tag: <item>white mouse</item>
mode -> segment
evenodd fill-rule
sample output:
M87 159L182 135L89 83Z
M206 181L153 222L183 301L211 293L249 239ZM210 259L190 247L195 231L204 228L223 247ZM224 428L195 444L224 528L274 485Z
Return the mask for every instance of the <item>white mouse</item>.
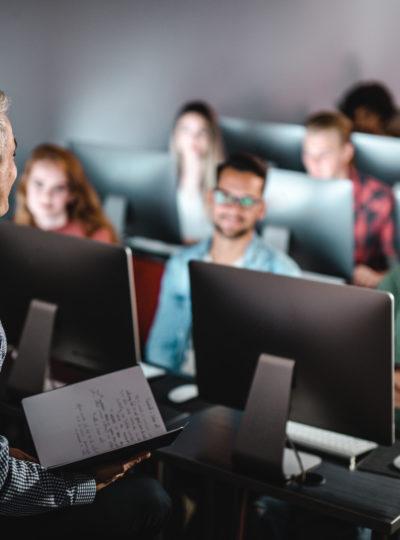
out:
M393 466L400 470L400 455L398 455L393 461Z
M168 399L175 403L183 403L191 399L198 397L198 390L197 385L188 383L178 386L174 388L168 392Z

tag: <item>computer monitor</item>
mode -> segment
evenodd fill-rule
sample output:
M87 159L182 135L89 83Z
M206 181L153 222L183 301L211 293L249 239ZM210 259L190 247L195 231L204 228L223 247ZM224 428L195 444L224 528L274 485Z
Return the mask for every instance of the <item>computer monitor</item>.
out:
M174 244L181 244L181 238L176 200L177 168L175 160L166 152L149 151L145 152L137 151L127 148L115 148L106 146L74 142L69 147L80 160L89 179L98 193L104 205L109 196L120 197L125 201L126 209L125 226L123 232L124 236L136 236L159 240Z
M304 126L291 124L264 122L260 122L236 118L222 117L220 122L225 148L229 154L237 152L247 152L261 157L278 167L291 170L304 171L302 160L302 143L305 130Z
M0 225L0 243L2 251L2 261L0 267L0 319L4 326L9 344L17 348L32 299L50 303L57 307L51 347L51 359L87 369L97 373L108 372L133 365L140 360L140 354L136 318L136 308L132 270L132 262L130 249L86 239L65 236L3 221ZM39 344L45 336L38 335Z
M355 150L355 162L358 169L363 172L379 179L391 185L400 182L400 139L395 137L383 136L361 133L353 133L352 140Z
M302 423L374 441L380 444L392 444L394 439L393 418L393 298L390 294L358 287L329 284L244 269L193 261L190 266L193 320L193 338L199 395L204 400L236 408L244 408L257 361L261 353L295 360L294 385L292 390L290 418Z
M267 183L264 195L267 206L266 218L261 227L268 225L278 226L287 228L290 233L289 254L298 262L302 269L344 278L350 280L353 272L354 260L354 221L352 184L349 180L320 180L312 178L302 173L271 168L268 173Z

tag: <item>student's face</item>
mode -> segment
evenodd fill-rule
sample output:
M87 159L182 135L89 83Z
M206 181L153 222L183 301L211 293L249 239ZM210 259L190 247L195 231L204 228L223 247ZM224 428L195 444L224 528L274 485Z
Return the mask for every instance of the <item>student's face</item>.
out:
M206 157L211 148L211 134L207 120L199 114L194 112L188 112L180 117L175 127L175 143L178 153L184 155L193 155L202 158Z
M17 175L17 171L14 159L15 157L15 151L16 147L12 127L10 121L5 115L0 115L0 119L5 127L6 135L5 147L3 154L3 158L0 162L0 217L8 211L9 205L9 195L13 184Z
M257 221L263 218L265 214L265 204L263 200L263 183L261 178L250 172L241 172L231 168L225 168L222 173L218 185L218 189L229 195L236 197L244 197L249 196L257 201L254 205L247 207L240 206L236 201L228 204L218 204L214 192L210 192L210 201L211 213L215 229L226 238L238 238L254 230Z
M325 130L308 130L303 141L303 163L308 174L313 177L323 179L331 179L335 178L346 177L348 173L348 169L353 156L353 146L349 143L343 143L339 133L333 129Z
M40 223L44 219L64 217L67 212L67 205L71 201L71 197L68 185L68 179L66 174L62 167L57 164L47 160L38 160L32 166L27 180L26 189L26 203L28 208L35 220Z
M355 109L353 123L355 132L357 131L374 134L384 134L384 127L383 122L380 116L375 112L363 106L360 106Z

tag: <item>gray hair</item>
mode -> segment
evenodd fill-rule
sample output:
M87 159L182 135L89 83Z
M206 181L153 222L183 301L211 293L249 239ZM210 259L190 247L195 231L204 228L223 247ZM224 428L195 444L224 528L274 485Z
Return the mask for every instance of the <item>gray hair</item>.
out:
M4 149L6 144L6 125L4 121L4 117L8 110L10 104L9 99L5 93L0 89L0 161L2 160L3 154Z

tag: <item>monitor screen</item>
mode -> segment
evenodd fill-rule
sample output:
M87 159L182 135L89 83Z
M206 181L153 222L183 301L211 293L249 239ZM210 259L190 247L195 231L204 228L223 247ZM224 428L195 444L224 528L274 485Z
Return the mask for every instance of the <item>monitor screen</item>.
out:
M240 152L247 152L261 157L267 160L275 166L282 168L291 170L304 171L302 160L302 143L304 135L304 127L300 125L265 122L259 122L235 118L223 117L220 122L225 148L229 154Z
M199 394L202 399L236 408L244 408L257 361L261 352L295 360L294 385L292 391L290 418L302 423L374 441L381 444L393 444L393 297L388 293L351 286L329 284L281 276L269 273L192 261L190 267L193 319L193 337Z
M361 133L353 133L352 140L355 150L355 160L357 168L368 175L372 176L392 185L400 181L400 139L396 137L383 136Z
M228 153L243 151L258 155L269 161L277 167L296 171L304 171L302 160L302 146L305 130L303 125L253 121L239 118L222 117L220 122L224 141ZM400 139L395 137L376 135L356 132L352 134L352 142L355 148L355 162L358 169L389 184L400 182Z
M126 148L116 148L105 146L74 142L70 145L71 149L80 160L90 181L98 193L103 203L108 196L121 196L126 200L127 210L124 234L128 236L138 236L176 244L180 243L181 239L176 199L177 173L176 161L166 152L141 152Z
M296 260L303 270L336 276L350 280L353 272L354 262L354 224L352 183L348 180L320 180L312 178L302 173L271 168L268 173L266 188L264 194L267 207L266 219L261 226L272 225L288 228L290 235L289 254Z
M106 244L92 240L66 236L8 222L1 222L0 227L0 244L2 248L2 262L0 266L0 319L4 326L9 344L17 348L31 301L37 300L57 305L52 344L51 357L55 360L99 372L107 372L133 365L140 359L136 323L136 307L133 283L131 254L129 248Z

